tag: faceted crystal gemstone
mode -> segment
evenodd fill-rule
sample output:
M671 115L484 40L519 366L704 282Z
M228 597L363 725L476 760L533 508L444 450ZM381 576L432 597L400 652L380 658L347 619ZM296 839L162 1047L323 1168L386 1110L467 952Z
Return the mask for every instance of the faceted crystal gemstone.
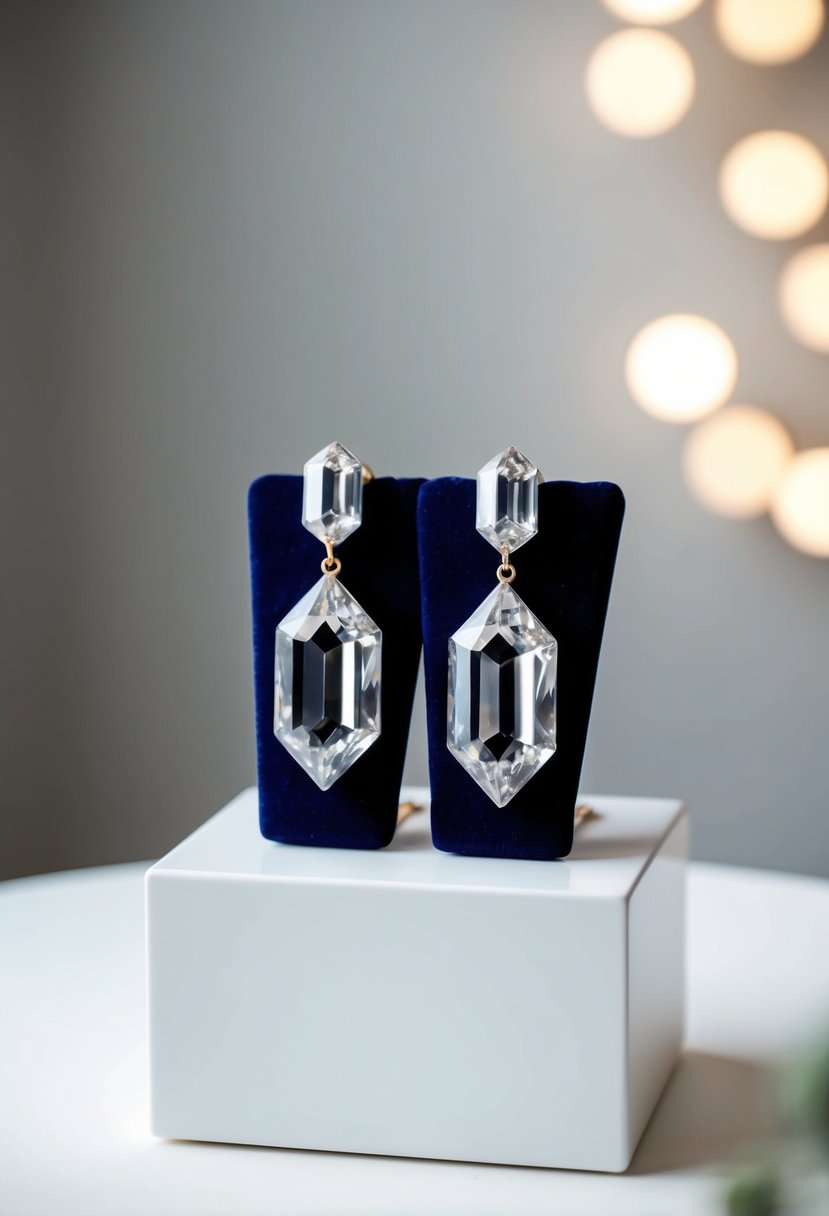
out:
M477 529L494 547L501 549L505 544L513 552L533 537L538 529L538 470L516 447L509 447L478 471Z
M336 545L340 543L361 525L363 483L361 464L353 454L340 443L333 443L316 454L304 465L303 525L324 543L327 539Z
M556 698L557 641L509 585L501 583L449 640L448 748L496 805L504 807L556 751Z
M371 745L380 735L381 630L333 574L326 574L282 620L276 630L274 734L322 790L328 789Z

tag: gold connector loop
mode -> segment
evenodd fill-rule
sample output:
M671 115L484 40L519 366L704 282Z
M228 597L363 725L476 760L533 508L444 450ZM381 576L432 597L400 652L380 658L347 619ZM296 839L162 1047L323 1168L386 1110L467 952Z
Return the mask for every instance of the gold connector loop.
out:
M341 571L342 565L341 561L334 556L334 543L330 540L326 539L324 543L326 550L326 556L321 563L321 569L324 574L338 575Z
M511 584L515 578L516 572L514 567L510 561L510 553L508 544L501 546L502 561L497 570L497 578L500 583L505 584Z

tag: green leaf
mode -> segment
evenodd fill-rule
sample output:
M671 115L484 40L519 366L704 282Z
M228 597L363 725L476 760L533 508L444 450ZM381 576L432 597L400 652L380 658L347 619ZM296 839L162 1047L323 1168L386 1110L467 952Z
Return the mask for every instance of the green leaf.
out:
M759 1168L744 1173L733 1182L727 1194L727 1208L728 1216L773 1216L780 1211L780 1198L778 1180L771 1171Z

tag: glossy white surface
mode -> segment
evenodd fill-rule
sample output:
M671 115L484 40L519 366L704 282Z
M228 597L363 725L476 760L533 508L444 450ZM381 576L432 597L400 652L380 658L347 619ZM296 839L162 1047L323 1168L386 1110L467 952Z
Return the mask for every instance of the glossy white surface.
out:
M389 847L379 851L324 849L283 846L263 839L258 830L258 805L255 787L246 790L154 865L156 872L182 870L207 874L216 872L218 864L223 875L254 876L291 880L426 886L437 889L476 888L483 890L519 890L552 896L561 894L625 898L631 891L654 844L675 822L681 805L676 799L649 799L622 797L589 797L589 802L600 814L578 826L573 850L567 860L551 863L468 857L440 853L432 848L425 813L412 814L403 824ZM428 799L428 791L414 787L403 789L401 797L423 805Z
M696 864L690 868L687 1048L627 1173L621 1176L157 1141L148 1132L144 997L144 867L136 864L0 884L0 1211L23 1216L216 1216L435 1216L509 1212L511 1216L591 1216L604 1211L619 1216L708 1216L721 1210L722 1160L767 1133L769 1070L829 1020L829 973L819 962L829 956L829 882Z
M388 850L373 853L277 846L260 838L255 790L249 790L148 872L147 895L152 1130L169 1138L614 1171L625 1168L676 1058L682 1034L685 818L681 803L665 800L592 799L599 816L580 825L573 858L559 864L445 856L432 849L426 813L409 818ZM410 790L407 797L425 802L427 790Z

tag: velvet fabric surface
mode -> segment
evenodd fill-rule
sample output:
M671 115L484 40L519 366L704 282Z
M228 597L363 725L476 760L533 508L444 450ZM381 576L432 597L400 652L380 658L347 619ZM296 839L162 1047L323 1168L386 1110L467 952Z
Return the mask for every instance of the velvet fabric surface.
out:
M415 511L421 480L375 479L364 488L363 525L335 550L342 563L340 580L382 630L381 735L327 792L321 790L273 734L275 629L284 616L321 577L320 561L326 556L323 545L301 525L303 477L270 475L253 482L248 498L252 599L257 756L261 832L268 839L292 844L365 849L380 848L391 842L396 826L399 796L421 650L420 604Z
M448 640L495 587L499 554L476 530L476 481L445 477L426 483L420 493L418 512L429 746L433 842L442 851L479 856L549 860L565 857L572 847L574 818L604 624L624 511L624 496L613 483L551 482L539 487L539 531L512 559L518 573L512 587L558 641L556 752L503 809L496 806L447 749Z

